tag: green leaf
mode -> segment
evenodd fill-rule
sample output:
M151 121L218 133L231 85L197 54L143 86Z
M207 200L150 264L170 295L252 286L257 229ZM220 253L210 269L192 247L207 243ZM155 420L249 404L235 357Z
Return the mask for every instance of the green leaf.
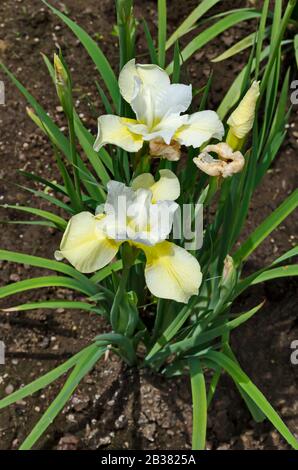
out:
M148 25L145 19L142 20L146 41L150 56L151 63L156 64L158 64L158 59L155 47L152 36L149 29Z
M107 151L103 147L98 153L94 151L93 146L95 139L84 125L76 111L74 109L74 122L76 135L79 141L79 142L97 174L103 183L106 184L110 179L110 178L104 166L105 165L113 174L113 167L111 158ZM52 77L54 77L54 68L45 55L43 55L44 59ZM97 87L102 96L104 100L108 100L98 83L96 82ZM109 102L105 104L109 107ZM112 113L112 110L109 111Z
M34 181L52 189L56 192L60 193L64 195L68 195L64 187L56 182L50 181L40 176L33 173L27 172L23 170L18 170L18 174L19 173L24 176L28 179Z
M158 0L158 58L159 66L163 68L164 68L165 62L166 41L167 31L167 5L166 0Z
M91 312L96 312L96 307L88 302L74 301L64 301L60 300L54 301L50 300L52 301L37 302L22 304L13 307L2 309L2 311L9 312L21 311L25 311L39 309L61 309L59 308L68 309L72 309L85 310Z
M211 60L211 62L215 63L223 61L236 55L248 48L252 46L255 42L258 33L256 32L250 34L238 42L221 54L217 56L217 57ZM266 36L267 36L270 30L268 27L266 30Z
M262 411L260 409L245 391L236 383L236 386L238 390L246 404L255 422L259 423L265 421L266 417ZM240 365L231 348L228 342L225 342L223 348L223 353L232 360L240 367Z
M240 98L243 85L248 70L248 66L246 65L237 76L227 92L217 110L217 112L221 120L223 120L227 114L236 104ZM261 57L261 61L268 57L270 51L270 47L268 45L263 51ZM251 68L252 73L255 69L256 62L254 58Z
M181 67L180 62L180 50L178 40L175 44L174 51L174 57L173 64L174 62L173 68L172 83L179 83L180 75L180 71Z
M87 288L79 281L68 277L58 276L45 276L43 277L33 278L20 281L0 287L0 298L4 298L18 293L33 289L48 287L61 287L74 290L83 293L87 295L92 295L89 288Z
M243 279L239 281L236 287L235 298L242 292L249 287L253 283L255 279L260 278L265 272L269 272L275 266L290 258L298 255L298 247L294 247L294 248L290 250L278 258L269 266L262 269ZM287 273L292 272L287 270L285 271L282 270L283 267L281 267L281 272L278 272L277 273L277 277L283 277L288 275ZM268 279L263 279L260 283ZM285 276L280 276L281 273ZM288 274L291 275L293 274Z
M220 20L210 27L206 29L198 35L182 50L181 55L181 61L186 62L195 52L206 44L213 39L226 30L239 23L246 20L255 18L261 15L259 12L248 10L239 12L233 13L227 16ZM173 71L173 62L171 62L166 70L170 75Z
M158 353L157 352L153 354L150 352L146 359L146 362L161 361L174 354L183 354L188 350L196 348L213 340L216 338L220 337L232 330L239 327L239 326L247 321L256 313L263 307L264 301L258 305L247 312L239 315L235 319L225 323L224 324L206 331L202 331L199 333L185 339L172 344L166 346L163 350Z
M237 251L233 256L234 260L237 265L246 259L261 243L283 220L297 208L298 204L298 190L295 190L283 203L266 218L248 238Z
M0 400L0 410L18 401L23 399L32 394L44 388L51 383L57 379L75 365L82 355L89 351L93 351L97 348L93 343L79 352L73 356L65 362L44 375L35 380L34 381Z
M105 348L98 348L95 350L89 350L82 354L58 395L38 422L20 447L20 450L29 450L46 430L63 408L83 378L92 369L95 364L105 352Z
M95 81L96 87L98 91L103 105L107 114L115 114L114 110L111 103L110 103L109 99L106 95L103 89L97 81Z
M176 334L192 313L192 309L194 305L195 301L191 300L187 306L183 307L175 318L168 327L159 338L145 358L145 363L148 363L158 351L164 347Z
M294 38L294 47L296 62L298 68L298 34L296 34Z
M65 220L63 218L52 213L44 210L38 209L32 207L22 206L4 204L0 206L0 207L17 210L25 212L41 217L54 223L57 227L58 228L63 231L66 229L67 224Z
M27 221L29 220L7 220L3 219L5 220L0 220L0 223L3 224L9 224L28 225L32 225L48 227L54 228L56 229L57 228L55 224L54 223L41 220Z
M86 50L93 61L95 65L106 85L110 93L112 99L116 107L118 106L120 97L118 83L114 73L111 67L109 62L96 42L88 35L86 31L79 26L73 21L61 12L44 0L42 0L44 4L48 6L52 11L55 14L69 27L79 40Z
M72 162L71 158L70 145L68 140L48 115L42 107L35 99L17 79L1 62L0 66L23 95L34 110L40 119L41 123L40 129L47 135L55 146L65 155L69 162ZM91 185L89 185L85 182L84 184L90 195L90 196L95 198L98 197L98 189ZM87 170L81 158L78 158L78 164L81 169Z
M48 194L44 191L40 190L35 190L31 188L21 185L17 184L18 187L28 192L29 192L38 198L44 199L45 200L51 204L56 206L62 209L68 213L72 215L74 214L74 210L71 207L52 195Z
M232 378L251 398L279 432L292 447L296 450L298 450L298 442L289 430L285 424L273 408L259 389L253 384L249 378L236 363L221 352L213 351L208 351L206 354L206 358L210 359L212 362L226 370L226 371Z
M72 209L75 213L80 212L84 209L83 208L81 198L79 194L76 190L74 184L70 175L56 148L54 148L54 152L56 159L58 168L63 179L64 185L71 203Z
M204 376L202 368L199 359L192 358L188 360L190 370L191 384L192 395L193 411L193 421L192 444L192 450L204 450L206 443L207 419L207 403L206 388Z
M67 275L79 281L88 285L89 289L95 293L98 292L97 288L95 283L91 281L88 277L81 273L71 266L62 262L57 261L35 256L30 255L18 252L14 252L5 250L0 250L0 260L38 267L53 271L59 272Z
M292 14L296 1L290 0L287 4L285 10L284 15L278 25L278 32L277 37L274 38L274 42L271 42L270 56L263 75L260 88L260 96L259 101L267 89L272 69L275 63L278 52L286 29Z
M177 40L189 32L197 21L210 9L221 0L203 0L190 14L174 32L167 41L166 45L166 49L170 48Z
M298 274L298 264L294 265L289 265L283 266L276 268L271 269L262 273L253 279L253 280L250 285L253 285L258 284L262 282L279 278L297 276Z
M101 149L98 153L93 149L94 139L88 130L85 128L76 112L74 115L75 131L78 139L84 151L92 165L96 173L105 186L111 178L105 168L106 165L112 173L112 162L111 158L108 153L105 149ZM103 159L104 165L102 162Z
M265 31L266 23L268 12L269 4L269 0L265 0L263 3L262 12L259 26L257 34L256 56L256 71L255 76L257 80L259 73L259 64L260 66L262 48L265 35Z

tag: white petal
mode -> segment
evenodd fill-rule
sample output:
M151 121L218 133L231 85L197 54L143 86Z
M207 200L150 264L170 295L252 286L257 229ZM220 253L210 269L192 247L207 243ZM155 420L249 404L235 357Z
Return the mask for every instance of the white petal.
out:
M192 99L192 85L173 84L159 91L154 98L155 98L155 117L162 117L167 116L171 114L179 114L186 111L189 107L191 103Z
M149 173L144 173L135 178L132 182L131 186L134 191L140 188L150 189L152 193L152 203L159 201L175 201L180 195L180 185L179 180L175 174L171 170L163 169L159 171L160 176L159 180L155 182L153 175Z
M142 136L132 133L129 128L127 124L131 124L136 121L124 118L119 117L114 115L104 115L98 118L98 134L96 140L94 144L94 148L97 152L103 145L110 144L116 145L129 152L136 152L141 149L143 144L143 140Z
M159 171L160 175L160 179L151 186L151 190L153 195L152 202L163 201L163 200L174 201L180 196L180 184L179 180L175 174L172 171L165 169Z
M187 146L199 147L205 142L212 138L216 138L221 140L224 134L224 129L223 125L218 116L214 111L207 110L199 112L193 114L188 117L188 122L179 129L176 133L174 137L180 144Z
M180 127L184 125L187 121L188 117L185 115L180 116L179 114L172 114L167 116L163 119L153 128L151 132L143 136L145 141L149 141L158 138L162 138L167 145L169 145L174 137L177 131L178 132Z
M167 73L163 69L158 66L154 64L136 64L138 75L141 80L143 85L152 87L157 90L161 90L163 88L167 87L170 83L170 79Z
M156 65L152 64L135 64L135 59L131 59L123 68L120 73L119 78L119 85L121 93L123 97L130 104L136 93L136 78L140 83L142 85L148 87L148 86L157 91L166 86L170 84L170 80L168 74L162 69Z
M132 188L126 186L124 183L112 180L110 180L107 185L108 192L106 201L104 209L107 214L114 213L118 214L120 209L119 204L121 201L121 199L125 200L127 206L134 202L135 196L134 192Z
M152 195L151 191L148 189L139 188L134 194L134 199L133 203L129 205L127 211L128 229L128 233L129 237L133 239L136 233L146 231L148 230L148 228L150 217L150 210Z
M137 76L137 72L135 63L135 59L132 59L124 65L119 75L119 79L118 81L121 94L126 101L130 103L132 98L134 94L135 86L135 77Z
M145 277L147 285L152 294L160 298L171 299L180 302L187 303L189 299L192 295L197 295L202 281L202 276L199 263L193 256L184 249L167 241L165 241L155 246L143 248L146 255L147 261L145 272Z
M115 256L119 248L119 244L107 238L102 231L101 226L101 221L98 221L90 212L82 212L72 217L69 222L63 237L60 247L60 251L56 252L56 259L66 258L78 271L85 273L95 272L108 264Z
M171 232L173 223L174 215L179 206L173 201L165 201L159 201L155 204L151 205L150 210L150 220L149 224L151 237L155 244L159 243L167 238Z
M131 239L139 248L144 249L144 246L153 246L165 240L169 235L172 229L174 215L179 205L171 201L159 201L155 204L150 204L146 220L144 218L143 230L137 230L133 233L130 233Z
M152 138L161 137L168 143L169 143L177 129L187 121L188 116L180 116L180 113L184 112L189 106L191 102L192 96L191 86L174 84L160 90L150 87L141 86L131 103L132 108L136 115L137 119L142 125L133 125L129 128L134 132L139 133L146 137L146 140L151 140Z
M153 88L141 86L136 94L131 101L131 106L136 116L139 123L147 126L146 129L151 128L154 122L155 117L154 106L154 99L155 91L151 90Z

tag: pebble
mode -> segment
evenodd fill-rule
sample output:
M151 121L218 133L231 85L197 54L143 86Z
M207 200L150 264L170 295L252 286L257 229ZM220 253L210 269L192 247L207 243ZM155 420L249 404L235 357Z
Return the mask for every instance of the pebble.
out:
M127 420L125 416L123 414L121 415L120 415L118 419L115 422L115 428L117 429L121 429L125 428L127 424Z
M101 438L99 439L98 446L101 447L106 446L110 444L111 444L111 440L110 436L105 436L107 437Z
M11 384L10 384L6 386L5 391L6 394L9 395L12 393L13 393L14 389L14 386Z
M40 343L39 342L39 346L43 349L47 349L49 347L50 343L50 339L48 337L44 337Z

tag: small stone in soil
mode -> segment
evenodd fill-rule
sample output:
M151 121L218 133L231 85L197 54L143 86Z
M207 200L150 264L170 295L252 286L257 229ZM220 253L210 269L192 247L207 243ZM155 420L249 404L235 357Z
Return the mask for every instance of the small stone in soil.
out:
M10 384L5 388L5 392L8 396L9 395L12 393L13 393L14 389L14 386L11 384Z

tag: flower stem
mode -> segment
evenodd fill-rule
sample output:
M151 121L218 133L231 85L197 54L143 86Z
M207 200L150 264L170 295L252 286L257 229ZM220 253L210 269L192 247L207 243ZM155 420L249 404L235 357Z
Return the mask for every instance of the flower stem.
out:
M130 271L130 269L134 262L138 252L126 243L123 247L122 255L123 265L123 269L121 277L110 313L110 320L113 330L113 331L117 332L118 326L119 305L124 296L127 283Z
M68 118L69 135L70 141L70 148L72 164L73 164L74 180L76 192L81 203L82 199L81 200L80 180L78 170L78 163L76 145L76 137L75 133L73 116Z

